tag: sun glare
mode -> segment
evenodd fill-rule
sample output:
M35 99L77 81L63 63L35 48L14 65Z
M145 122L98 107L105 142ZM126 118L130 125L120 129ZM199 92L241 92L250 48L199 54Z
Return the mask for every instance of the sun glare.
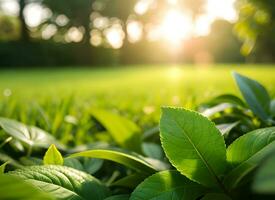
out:
M169 80L178 81L182 75L182 71L180 67L176 66L174 66L168 69L168 77L171 79Z
M192 31L192 22L190 18L181 12L177 10L171 10L166 13L166 14L161 25L161 26L160 30L163 38L174 44L178 44L181 41L188 38L191 35Z

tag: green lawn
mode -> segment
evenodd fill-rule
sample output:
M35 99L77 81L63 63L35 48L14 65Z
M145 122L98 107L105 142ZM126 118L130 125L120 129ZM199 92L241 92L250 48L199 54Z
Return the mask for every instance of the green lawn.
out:
M221 66L214 66L203 67L187 66L146 66L102 68L78 68L38 69L4 70L0 70L0 110L1 116L19 120L27 124L33 124L53 134L66 143L74 140L72 135L77 135L79 143L85 143L87 139L85 134L90 131L92 127L90 109L95 107L99 107L117 112L136 122L144 130L150 128L158 124L160 113L160 107L165 105L180 106L193 109L200 103L205 101L210 98L223 93L228 93L239 94L232 77L230 73L234 70L257 80L266 86L273 98L275 95L275 67L269 66L227 65ZM10 96L6 95L11 92Z
M4 70L0 70L0 112L2 116L7 117L14 118L29 124L35 124L49 131L54 132L58 130L67 115L71 115L81 119L89 113L86 111L93 107L103 107L107 109L116 109L135 121L143 127L158 123L160 112L160 107L164 105L170 105L181 106L194 109L196 105L216 95L223 93L230 93L239 94L232 77L230 73L234 70L257 80L265 85L273 97L275 93L275 67L269 66L254 66L243 65L239 66L235 64L233 65L220 65L204 67L186 66L147 66L100 68L78 68L38 69ZM46 126L47 124L55 124L53 129ZM5 96L9 91L12 92L11 96Z
M74 94L79 95L84 98L100 94L105 95L109 94L119 98L121 96L142 95L146 98L147 94L159 95L169 93L167 97L171 95L178 95L187 97L195 94L198 98L222 92L236 92L231 75L231 71L237 71L258 80L264 84L272 91L275 83L275 67L264 65L239 65L234 64L232 65L201 67L183 66L143 66L112 68L78 68L76 67L60 69L44 69L0 70L0 90L11 89L13 95L18 95L26 97L30 97L56 95L63 95Z

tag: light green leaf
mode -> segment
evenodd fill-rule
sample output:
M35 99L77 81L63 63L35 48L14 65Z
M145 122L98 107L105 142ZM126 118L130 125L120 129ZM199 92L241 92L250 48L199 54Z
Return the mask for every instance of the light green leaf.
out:
M44 165L63 165L64 161L63 162L63 158L60 152L59 152L54 144L52 144L48 149L45 154L43 160Z
M231 123L219 124L215 126L218 128L222 135L226 135L227 134L235 127L239 124L239 120L238 122Z
M95 178L90 175L75 169L63 166L51 165L45 165L43 166L37 166L25 167L25 168L10 172L8 173L14 176L20 177L29 183L30 183L44 191L50 194L59 200L65 200L69 199L78 200L102 200L110 195L108 189Z
M210 108L208 108L202 112L202 116L203 115L207 117L210 117L218 113L234 107L236 106L234 104L226 103L222 103L217 105L216 105Z
M136 156L128 154L118 151L106 149L96 149L94 150L90 150L81 152L70 155L69 157L86 157L104 159L113 161L135 170L142 173L151 174L157 171L149 164L143 160Z
M5 168L8 163L9 165L9 161L8 161L4 163L0 166L0 174L4 174Z
M92 109L91 113L108 131L117 144L118 144L122 147L136 152L141 152L141 135L140 128L133 122L121 116L104 110L96 109Z
M206 194L201 200L233 200L225 194L221 193L208 193L210 194Z
M244 135L240 137L236 140L228 147L227 152L227 159L231 166L233 170L225 177L225 183L228 188L232 188L236 187L241 180L248 174L257 167L266 156L275 149L275 127L271 127L269 128L258 129Z
M242 95L250 108L254 113L256 115L264 121L269 121L270 119L270 97L268 93L264 87L258 82L245 76L239 74L235 72L234 71L233 75L235 79L240 91L241 91Z
M64 148L64 146L59 143L53 136L46 132L36 127L32 126L28 126L22 123L9 119L0 117L0 127L2 127L5 132L11 136L30 146L35 146L47 148L49 145L54 144L60 148Z
M275 186L274 188L275 182L275 158L274 154L270 156L261 164L255 175L254 180L252 186L253 191L257 193L266 194L275 194Z
M226 161L226 147L222 135L212 122L205 117L195 112L178 108L163 108L160 123L160 129L161 141L165 152L172 165L176 167L177 170L190 179L209 187L218 186L222 188L220 177L222 176L225 171L227 166Z
M174 170L172 171L163 171L155 174L149 177L136 188L131 195L130 200L157 200L184 200L182 199L195 200L204 193L203 187L196 183L191 181Z
M0 175L0 200L53 200L55 199L49 195L51 194L48 194L42 191L34 186L30 184L25 182L17 177L6 175Z

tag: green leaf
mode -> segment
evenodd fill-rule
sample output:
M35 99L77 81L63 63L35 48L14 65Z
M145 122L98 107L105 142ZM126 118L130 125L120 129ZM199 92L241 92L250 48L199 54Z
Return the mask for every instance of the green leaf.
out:
M118 180L111 184L111 186L117 186L124 187L132 189L136 188L136 186L140 184L146 177L147 179L147 176L141 173L133 173L135 174L131 174Z
M128 194L125 194L121 195L117 195L111 196L103 200L129 200L129 195Z
M146 142L143 142L142 147L142 149L145 155L151 158L153 158L161 160L165 157L164 156L163 151L160 145L158 144Z
M21 157L20 159L20 163L21 163L25 166L39 165L43 165L43 160L39 158L26 156L25 157Z
M269 111L270 107L270 97L266 89L258 82L247 77L234 72L233 75L235 79L240 91L241 91L242 95L250 108L254 113L256 115L264 121L269 121L270 119L270 115Z
M95 173L101 168L103 164L103 160L102 159L90 158L85 158L84 161L84 165L83 163L84 170L90 174L94 174Z
M63 162L63 158L60 152L59 152L54 144L52 144L48 149L45 154L43 160L44 165L63 165L64 161Z
M248 133L240 137L236 140L228 147L227 152L227 161L231 166L233 170L226 176L224 182L228 188L232 188L236 187L241 180L248 174L257 167L266 156L275 149L275 127L268 128L258 129Z
M208 193L210 194L206 194L201 200L232 200L231 198L226 195L222 193Z
M235 107L235 105L228 103L223 103L216 105L210 108L208 108L202 112L202 116L203 115L207 117L210 117L218 113L234 107Z
M142 139L145 140L146 140L154 136L158 136L159 134L159 126L158 125L154 127L153 127L148 130L146 130L142 136Z
M275 158L274 154L270 156L261 164L255 175L254 180L252 186L253 191L257 193L266 194L275 194L275 186L274 188L275 182Z
M4 162L9 162L9 164L17 168L19 168L23 167L19 162L13 159L13 158L6 154L2 152L0 152L0 160Z
M118 144L122 147L136 152L141 152L141 135L140 128L133 122L119 115L105 111L105 110L96 109L92 109L91 113L108 131L117 144Z
M273 99L270 104L270 111L273 117L275 117L275 99Z
M152 173L156 172L156 169L155 169L149 164L143 160L136 156L128 154L118 151L106 149L96 149L94 150L90 150L81 152L70 155L69 157L86 157L104 159L113 161L135 170L142 173L152 174Z
M75 169L63 166L51 165L46 165L42 166L35 166L27 167L14 171L8 173L10 174L19 177L34 185L44 191L50 194L59 200L65 200L69 199L78 200L91 200L89 199L98 200L102 200L108 196L109 192L107 188L95 178L90 175Z
M220 124L215 126L218 128L222 135L226 135L227 134L235 127L239 124L239 120L238 122L230 123Z
M65 158L64 160L64 164L62 165L69 167L82 171L83 171L87 172L84 170L84 168L81 162L76 158Z
M224 95L220 95L212 99L209 103L224 103L224 102L238 105L244 107L245 107L245 103L238 97L234 95L230 94L222 94Z
M165 152L168 158L175 168L188 178L209 187L218 186L222 187L220 178L225 171L227 166L226 161L226 150L224 141L222 135L212 122L205 117L195 112L178 108L163 108L160 123L160 129L161 141Z
M9 161L8 161L4 163L0 166L0 174L4 174L5 168L8 163L9 165Z
M54 144L60 148L64 148L64 146L59 143L53 136L46 132L36 127L32 126L28 126L22 123L9 119L0 117L0 125L6 133L30 146L36 146L46 148L48 148L49 145Z
M30 184L25 182L17 177L6 175L0 175L0 200L53 200L55 199L49 195L51 194L48 194L40 190L34 186Z
M140 200L144 199L149 200L157 199L164 200L181 200L186 199L195 200L204 193L204 189L198 184L189 180L178 172L174 170L172 171L163 171L155 174L149 177L136 188L131 195L130 200Z

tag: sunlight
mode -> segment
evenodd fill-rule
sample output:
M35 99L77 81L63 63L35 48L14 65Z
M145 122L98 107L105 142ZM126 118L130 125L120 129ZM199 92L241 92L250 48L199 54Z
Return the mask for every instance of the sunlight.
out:
M18 15L19 9L19 5L17 1L15 0L8 0L10 1L5 1L1 2L0 9L1 7L1 13L3 10L6 14L11 15L16 15L14 16Z
M171 80L175 81L179 80L180 76L181 78L182 72L182 71L180 67L178 66L174 66L170 68L169 67L168 75Z
M51 15L52 15L51 10L42 6L38 3L31 3L27 5L24 11L24 15L26 16L26 23L31 27L35 27L39 25L40 24Z
M234 6L235 0L222 0L224 1L218 0L207 0L206 7L206 14L214 20L214 19L219 18L225 19L231 21L235 21L237 18L237 14Z
M122 29L121 25L117 24L116 24L111 27L105 30L104 33L107 39L107 40L112 47L116 49L118 49L122 47L123 43L123 42L125 35Z
M127 25L128 40L133 43L134 43L138 41L142 38L143 30L142 31L143 26L142 28L142 23L137 21L130 21Z
M192 23L190 17L177 10L171 10L166 13L166 14L160 27L160 30L163 38L173 44L177 44L181 41L188 38L191 35L192 31Z

